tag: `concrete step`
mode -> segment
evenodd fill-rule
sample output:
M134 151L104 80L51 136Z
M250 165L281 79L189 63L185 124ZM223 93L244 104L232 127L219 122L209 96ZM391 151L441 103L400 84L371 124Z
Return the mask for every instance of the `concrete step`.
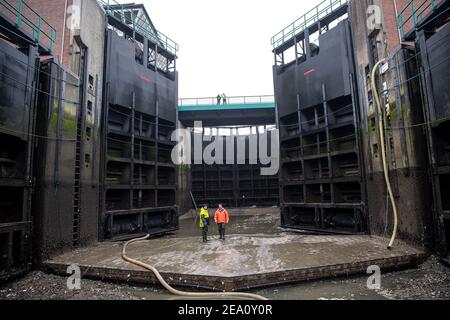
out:
M233 208L227 209L230 215L237 215L235 216L242 215L240 216L247 215L279 215L280 213L280 208L278 207L271 207L269 208Z
M280 208L278 207L270 207L268 208L226 208L231 216L245 216L266 215L279 215L280 213ZM192 209L181 216L180 215L180 219L187 219L191 218L196 214L194 209ZM215 213L216 208L209 208L210 215L211 214Z

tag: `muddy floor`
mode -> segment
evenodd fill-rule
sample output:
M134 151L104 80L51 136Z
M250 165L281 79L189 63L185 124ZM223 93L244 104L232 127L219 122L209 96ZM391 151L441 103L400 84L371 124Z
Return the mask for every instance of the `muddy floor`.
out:
M439 263L436 258L432 257L417 269L384 274L381 279L381 290L369 290L366 285L367 277L359 277L348 279L329 280L253 291L270 299L293 300L326 300L330 299L345 300L360 300L407 299L450 299L450 269ZM0 299L14 300L19 299L45 300L60 299L65 300L70 299L78 300L82 299L97 300L145 300L176 299L178 298L157 287L149 287L100 282L86 279L82 279L80 290L67 290L67 278L58 276L50 275L35 271L20 279L0 287Z
M443 265L434 256L416 269L383 274L381 276L381 290L368 290L367 285L368 276L362 276L351 278L327 280L251 291L271 299L304 300L333 299L355 300L376 299L450 299L450 268ZM0 284L0 299L45 299L62 299L117 300L142 300L179 299L158 287L140 286L96 281L82 278L80 290L69 290L67 286L67 277L49 275L39 271L34 271L22 278L7 284ZM281 232L278 227L279 223L279 214L274 213L255 216L232 217L233 222L228 229L228 233L236 236L258 234L270 232L272 236L281 236ZM180 229L177 233L164 238L168 241L186 237L199 236L199 232L196 221L189 217L180 221ZM217 231L213 227L210 234L213 239L217 236Z

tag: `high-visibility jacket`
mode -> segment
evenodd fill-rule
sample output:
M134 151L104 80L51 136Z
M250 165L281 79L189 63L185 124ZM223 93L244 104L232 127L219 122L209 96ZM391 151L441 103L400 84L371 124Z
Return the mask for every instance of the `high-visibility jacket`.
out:
M204 228L205 226L205 221L208 225L209 221L209 213L207 209L201 208L200 213L200 228Z
M229 214L227 210L225 209L218 209L215 213L214 218L216 223L221 224L228 224L229 222Z

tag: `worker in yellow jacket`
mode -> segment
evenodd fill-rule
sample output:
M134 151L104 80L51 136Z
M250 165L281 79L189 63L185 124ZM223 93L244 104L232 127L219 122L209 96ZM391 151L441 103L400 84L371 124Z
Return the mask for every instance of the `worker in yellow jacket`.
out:
M208 240L207 235L209 227L209 214L207 205L205 204L200 210L200 227L202 230L203 242L205 242L205 244Z

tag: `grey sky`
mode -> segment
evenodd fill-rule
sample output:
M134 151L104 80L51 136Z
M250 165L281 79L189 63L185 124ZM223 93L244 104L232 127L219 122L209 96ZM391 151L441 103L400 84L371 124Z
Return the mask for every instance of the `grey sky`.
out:
M216 96L218 92L225 93L229 96L248 95L273 94L272 68L273 62L270 40L272 36L323 0L304 1L294 0L153 0L142 0L146 7L157 29L176 41L180 46L178 65L178 70L180 74L179 85L179 96L184 98Z

